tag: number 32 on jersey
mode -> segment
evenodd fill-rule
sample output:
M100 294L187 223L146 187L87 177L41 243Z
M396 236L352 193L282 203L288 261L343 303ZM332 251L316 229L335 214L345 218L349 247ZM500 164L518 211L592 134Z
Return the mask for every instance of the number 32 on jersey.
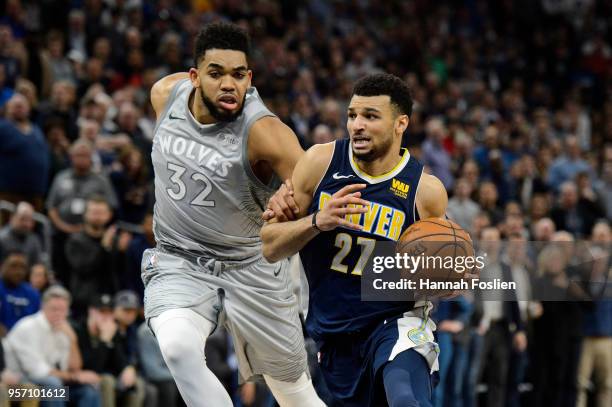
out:
M168 161L167 168L172 174L169 179L174 184L174 188L167 188L167 193L173 200L178 201L182 200L185 196L187 192L187 187L182 178L187 169L184 167ZM189 178L196 182L204 183L204 189L195 196L190 203L191 205L205 207L215 207L215 201L206 199L212 191L212 185L206 176L198 172L193 172Z

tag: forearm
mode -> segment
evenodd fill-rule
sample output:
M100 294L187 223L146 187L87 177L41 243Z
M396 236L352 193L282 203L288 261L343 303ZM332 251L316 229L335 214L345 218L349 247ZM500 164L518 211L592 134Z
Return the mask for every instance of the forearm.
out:
M74 374L72 371L63 371L55 369L52 369L49 373L50 376L53 376L59 378L63 383L75 381Z
M263 227L261 232L263 244L263 256L270 262L275 262L288 257L296 253L301 249L320 232L312 226L312 215L310 215L298 220L280 223L271 223L267 224Z
M69 371L78 371L82 369L83 363L77 340L75 339L71 341L71 346L69 358L68 367Z

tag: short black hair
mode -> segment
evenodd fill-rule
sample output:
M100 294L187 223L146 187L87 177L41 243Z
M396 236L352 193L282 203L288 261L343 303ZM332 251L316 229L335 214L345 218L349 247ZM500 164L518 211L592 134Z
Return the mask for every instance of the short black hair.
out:
M196 37L194 55L194 61L196 68L208 49L222 49L242 51L248 57L250 53L250 39L248 33L240 27L234 24L223 22L217 22L206 25Z
M397 76L386 73L377 73L368 75L359 79L356 83L353 89L353 95L364 96L373 96L386 95L390 96L391 103L394 104L401 114L405 114L409 117L411 116L413 103L411 91L407 84Z

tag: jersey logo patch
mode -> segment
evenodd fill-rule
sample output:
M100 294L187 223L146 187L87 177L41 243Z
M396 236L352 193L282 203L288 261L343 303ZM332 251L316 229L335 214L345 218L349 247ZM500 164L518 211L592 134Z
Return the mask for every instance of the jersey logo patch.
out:
M407 199L410 185L402 182L394 178L392 180L392 184L390 188L390 189L395 195L400 197L404 199Z
M347 175L341 175L337 172L332 175L333 179L339 180L340 179L345 179L350 178L355 176L351 174Z
M169 119L172 120L187 120L183 117L175 116L174 117L172 111L169 115Z

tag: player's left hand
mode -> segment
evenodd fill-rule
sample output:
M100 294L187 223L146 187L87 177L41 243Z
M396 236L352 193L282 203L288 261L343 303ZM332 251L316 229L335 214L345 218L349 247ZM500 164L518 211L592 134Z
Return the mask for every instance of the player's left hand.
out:
M262 214L262 218L264 221L268 221L276 217L281 222L285 222L291 220L295 220L296 216L299 212L299 208L294 199L294 191L292 183L290 179L287 179L281 186L279 189L270 199L267 206L267 210Z
M120 381L123 387L125 388L129 388L133 387L136 383L136 371L134 367L132 366L127 366L121 373L120 377Z

